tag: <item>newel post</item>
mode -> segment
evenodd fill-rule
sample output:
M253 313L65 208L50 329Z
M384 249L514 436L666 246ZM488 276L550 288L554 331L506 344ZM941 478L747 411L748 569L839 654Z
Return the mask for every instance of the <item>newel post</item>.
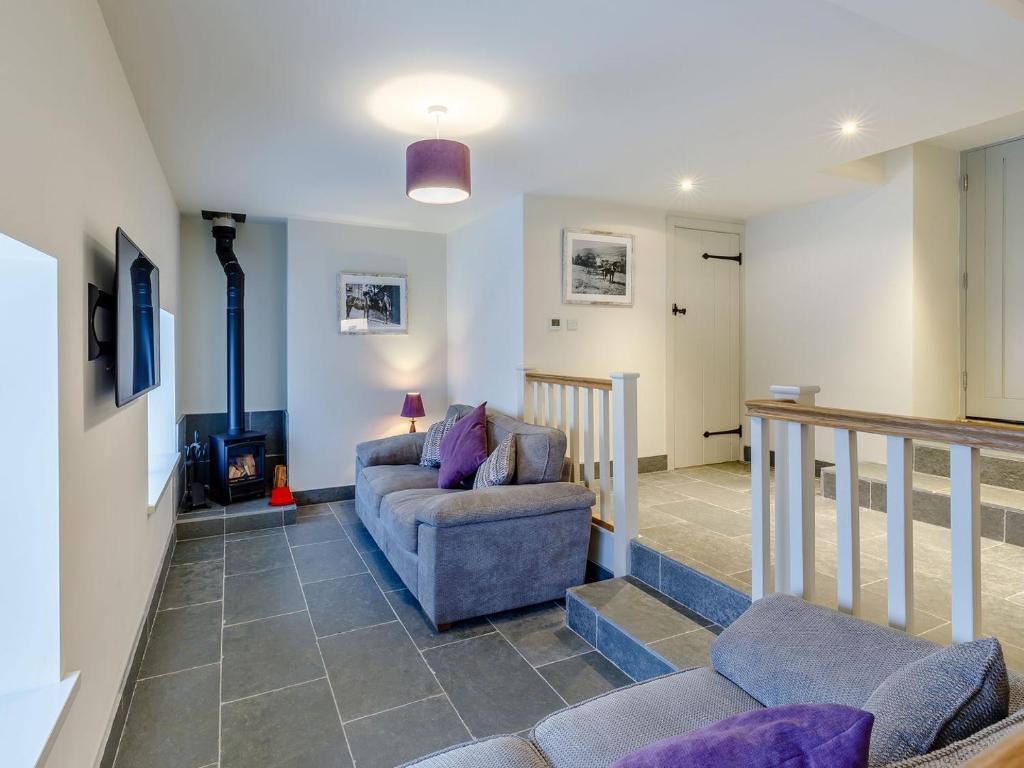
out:
M615 577L628 575L630 570L630 543L638 534L638 442L637 387L638 373L620 372L609 375L612 381L613 443L612 470L613 476L613 515L614 525L613 548L613 570Z
M526 379L527 374L535 369L530 367L522 366L516 366L516 383L515 387L516 407L516 417L523 421L527 421L526 404L529 399L527 392L528 387L530 386ZM533 421L531 412L531 417L530 421Z

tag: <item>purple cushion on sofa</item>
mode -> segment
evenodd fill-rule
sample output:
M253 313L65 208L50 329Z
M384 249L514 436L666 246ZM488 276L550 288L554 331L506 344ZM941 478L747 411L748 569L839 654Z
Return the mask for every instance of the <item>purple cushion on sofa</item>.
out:
M735 766L750 768L865 768L868 764L868 755L873 716L865 711L841 705L823 704L795 704L751 711L728 718L705 728L658 741L618 761L612 768L684 768L692 765L707 768L731 768Z
M440 448L441 464L438 477L438 487L445 489L459 488L466 480L472 480L480 465L488 458L487 443L487 424L485 408L486 402L475 408L458 421L443 437Z

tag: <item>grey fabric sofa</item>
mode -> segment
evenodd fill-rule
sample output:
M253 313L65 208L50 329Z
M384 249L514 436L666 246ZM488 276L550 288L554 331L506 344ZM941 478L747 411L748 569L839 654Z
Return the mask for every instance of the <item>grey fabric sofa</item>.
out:
M830 702L862 707L883 680L937 651L938 645L782 595L759 600L712 644L710 668L694 668L623 688L552 714L536 725L528 740L517 736L500 736L447 750L412 763L418 768L602 768L655 741L706 726L730 716L777 703ZM877 714L872 739L872 766L945 768L963 763L1018 728L1024 728L1024 679L1009 677L1009 717L923 756L881 761L875 751L876 740L908 724L902 716L888 721ZM911 722L931 708L932 680L919 680L920 704L907 709ZM970 704L963 704L944 728L957 721L971 728L973 715ZM1006 697L1005 678L994 679L986 694Z
M510 433L516 436L516 471L513 485L472 490L447 490L437 488L438 469L418 466L426 433L415 433L358 444L356 451L356 512L376 542L437 629L444 630L451 622L564 597L566 589L583 583L590 535L591 509L596 500L592 492L577 484L562 482L566 443L564 432L532 425L494 411L487 411L489 451ZM464 414L470 406L454 405L449 409Z

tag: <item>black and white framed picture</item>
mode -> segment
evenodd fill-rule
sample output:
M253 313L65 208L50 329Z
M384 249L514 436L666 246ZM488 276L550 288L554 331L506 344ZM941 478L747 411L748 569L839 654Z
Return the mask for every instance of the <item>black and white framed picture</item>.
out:
M407 310L406 275L394 275L348 273L338 273L338 300L339 330L341 334L372 334L407 333Z
M564 234L562 265L562 303L633 306L633 275L634 239L633 235L586 230L565 229Z

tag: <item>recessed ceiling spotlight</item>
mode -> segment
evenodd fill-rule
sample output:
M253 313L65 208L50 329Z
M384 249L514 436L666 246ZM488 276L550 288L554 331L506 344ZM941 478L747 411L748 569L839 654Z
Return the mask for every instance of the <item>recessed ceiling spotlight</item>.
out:
M839 127L840 133L845 136L854 136L860 131L860 125L859 120L849 119L842 122Z
M681 179L679 186L680 190L684 192L688 192L692 191L695 187L695 183L693 179L689 177Z

